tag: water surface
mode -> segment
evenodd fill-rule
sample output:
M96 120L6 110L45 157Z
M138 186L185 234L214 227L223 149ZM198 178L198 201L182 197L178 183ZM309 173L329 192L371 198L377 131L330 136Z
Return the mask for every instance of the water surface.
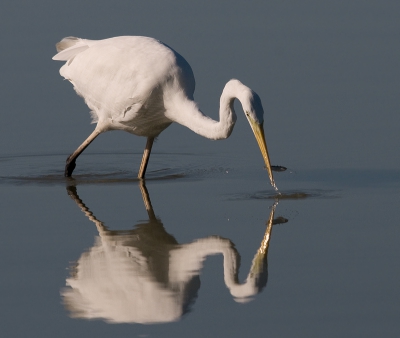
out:
M400 331L398 320L398 260L400 255L398 222L400 173L396 171L362 170L324 170L292 171L274 174L281 194L277 194L269 185L266 171L260 166L231 168L223 159L216 168L213 164L216 157L174 153L155 154L145 186L134 178L135 172L129 168L140 159L140 154L88 154L78 165L74 179L62 178L62 155L2 157L1 182L1 220L4 241L1 247L2 263L2 335L23 337L29 335L66 337L123 335L156 337L253 336L354 336L373 337L377 334L395 338Z

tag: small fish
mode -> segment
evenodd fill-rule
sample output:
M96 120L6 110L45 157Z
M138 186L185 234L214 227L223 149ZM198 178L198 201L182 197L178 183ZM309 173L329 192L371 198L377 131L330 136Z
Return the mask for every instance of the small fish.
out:
M273 225L277 224L281 224L289 222L287 221L289 220L281 216L280 216L276 218L275 218L272 223Z
M274 171L278 172L282 172L287 170L287 168L283 166L271 166L271 170Z

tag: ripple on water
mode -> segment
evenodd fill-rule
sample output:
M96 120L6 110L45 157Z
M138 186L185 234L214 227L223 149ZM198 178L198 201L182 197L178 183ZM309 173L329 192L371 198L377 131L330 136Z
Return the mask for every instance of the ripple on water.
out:
M2 158L4 164L1 169L0 174L0 184L12 184L16 185L33 184L48 184L52 185L63 184L112 184L138 182L137 171L131 169L132 163L137 160L132 160L132 154L89 154L78 163L78 167L71 178L65 178L63 168L65 161L65 155L39 155L35 156L31 155ZM199 159L193 155L184 154L185 158L184 164L179 159L181 154L156 154L158 155L152 163L152 168L146 172L146 181L159 180L172 180L179 179L194 180L203 179L208 176L224 173L227 169L222 166L206 166L213 161L204 161L204 158L199 164ZM165 166L172 163L176 164L176 168Z
M333 190L311 189L313 190L306 190L300 191L290 190L277 192L273 191L261 191L253 193L244 193L229 195L228 200L249 200L253 199L260 200L297 200L313 198L338 198L337 192Z

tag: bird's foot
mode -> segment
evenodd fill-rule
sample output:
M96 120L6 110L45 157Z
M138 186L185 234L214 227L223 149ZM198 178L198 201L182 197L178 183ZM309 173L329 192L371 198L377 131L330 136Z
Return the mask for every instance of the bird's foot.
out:
M74 170L76 166L76 162L74 158L74 160L69 159L71 158L69 156L66 161L65 171L64 176L67 177L71 177L72 173Z

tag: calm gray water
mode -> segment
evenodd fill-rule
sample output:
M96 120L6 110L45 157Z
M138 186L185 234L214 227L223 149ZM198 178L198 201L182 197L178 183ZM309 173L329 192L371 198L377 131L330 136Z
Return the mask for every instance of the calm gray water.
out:
M87 154L84 166L74 180L62 179L62 170L53 165L61 156L42 156L2 158L1 187L2 212L0 216L4 241L1 250L2 335L13 337L35 336L48 337L121 336L154 337L194 337L293 336L396 337L400 333L398 304L399 216L400 170L309 170L276 174L276 180L282 195L276 195L268 183L267 174L260 166L247 167L212 166L215 156L200 157L189 154L154 154L154 164L144 188L128 172L130 158L139 162L140 155ZM270 217L275 219L275 223L265 235ZM35 167L29 175L25 174L29 165ZM275 214L270 216L275 203Z
M239 1L218 0L207 3L180 1L58 1L2 1L0 5L1 42L0 205L0 221L2 233L0 337L205 337L258 337L399 337L399 221L400 163L399 150L400 26L400 2L393 0L316 1ZM65 180L62 175L66 157L93 131L87 107L58 73L62 63L52 61L56 42L66 36L100 39L120 35L140 35L156 37L180 52L192 66L196 79L196 100L203 112L217 119L220 92L228 79L236 77L259 93L264 106L266 136L272 163L289 167L287 172L275 174L280 196L270 187L259 150L238 104L238 123L230 139L212 143L175 124L162 133L154 146L145 187L135 179L145 140L120 132L102 134L79 159L73 180Z

